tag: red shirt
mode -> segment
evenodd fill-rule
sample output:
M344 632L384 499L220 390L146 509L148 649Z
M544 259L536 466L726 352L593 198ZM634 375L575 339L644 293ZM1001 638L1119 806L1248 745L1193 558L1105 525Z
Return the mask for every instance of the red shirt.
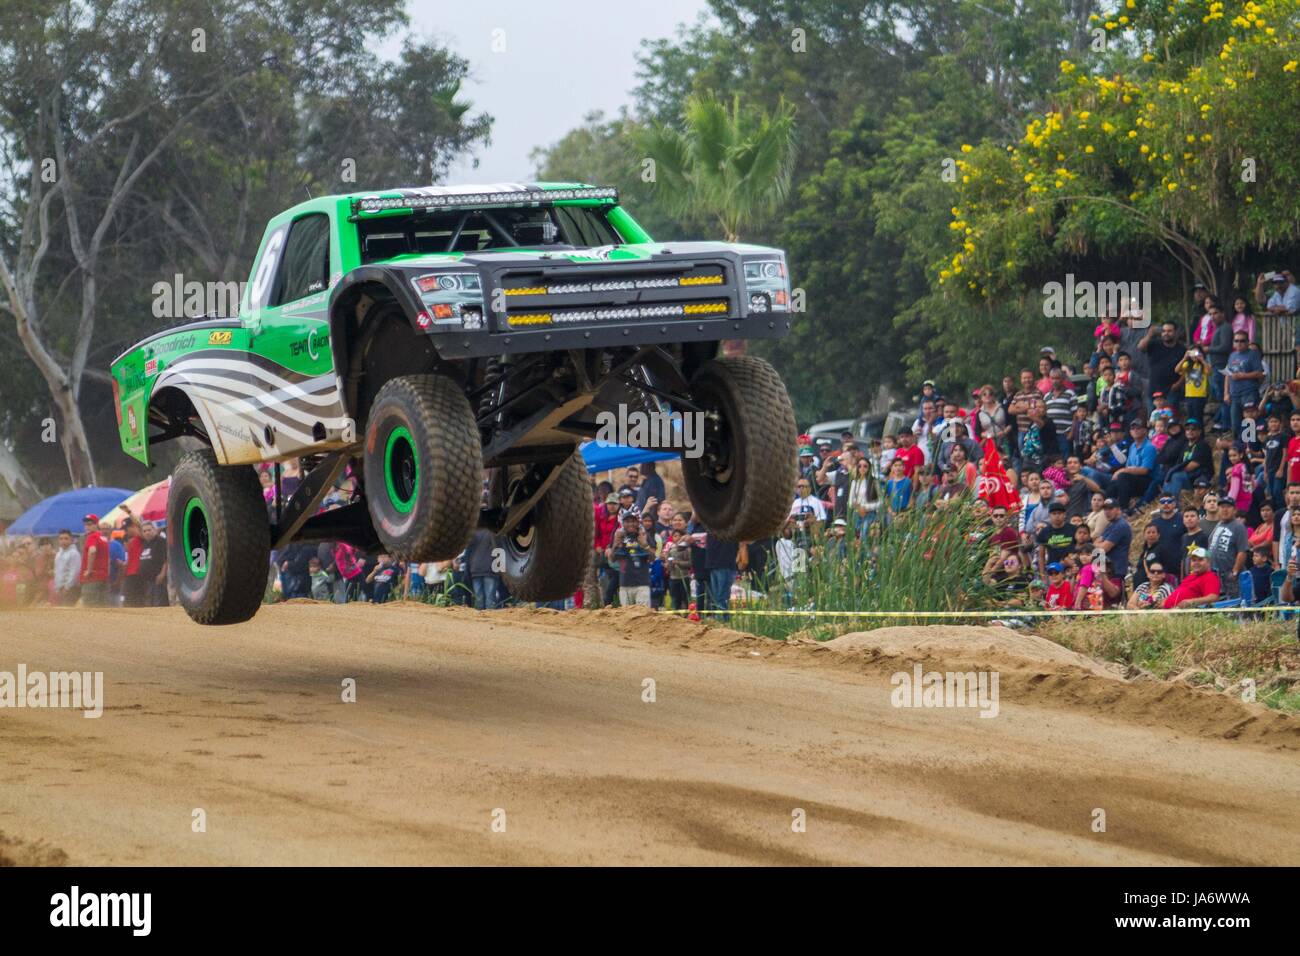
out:
M1300 481L1300 436L1289 439L1286 452L1288 465L1287 472L1287 479L1288 483Z
M914 445L908 448L899 448L895 454L895 460L903 460L905 467L905 476L911 478L919 467L923 466L925 458L924 453L918 446Z
M1164 602L1163 609L1171 609L1177 607L1179 603L1190 599L1201 598L1207 596L1218 596L1220 592L1220 585L1218 575L1210 569L1200 574L1191 574L1185 578Z
M620 526L621 522L618 511L609 515L605 503L594 505L595 511L595 532L593 544L594 548L602 551L610 546L614 532Z
M1051 585L1047 590L1045 598L1045 604L1048 609L1072 609L1074 602L1074 592L1071 584L1068 580L1064 580L1058 585Z
M107 582L109 575L110 557L108 544L104 537L96 530L86 535L83 548L81 581L86 582ZM89 553L93 546L96 550L93 568L90 562Z
M129 540L126 547L127 557L124 571L127 576L134 576L138 574L139 570L141 552L143 548L143 539L138 536Z

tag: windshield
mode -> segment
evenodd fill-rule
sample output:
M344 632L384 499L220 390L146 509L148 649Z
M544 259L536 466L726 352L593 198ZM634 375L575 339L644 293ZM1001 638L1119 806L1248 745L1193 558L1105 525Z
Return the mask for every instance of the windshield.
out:
M362 220L357 225L363 262L368 263L410 254L458 252L469 253L493 249L549 247L574 248L620 244L623 240L606 219L610 206L554 206L540 207L419 211L409 215Z

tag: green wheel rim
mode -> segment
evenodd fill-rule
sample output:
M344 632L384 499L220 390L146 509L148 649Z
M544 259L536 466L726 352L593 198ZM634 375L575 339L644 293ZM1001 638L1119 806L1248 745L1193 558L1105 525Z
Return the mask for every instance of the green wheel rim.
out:
M384 471L386 487L390 503L401 514L409 513L414 507L420 477L418 456L412 435L405 426L398 426L391 431L387 439L384 456Z
M210 534L207 513L199 497L192 497L186 502L182 523L182 538L187 566L192 576L200 579L205 578L210 554Z

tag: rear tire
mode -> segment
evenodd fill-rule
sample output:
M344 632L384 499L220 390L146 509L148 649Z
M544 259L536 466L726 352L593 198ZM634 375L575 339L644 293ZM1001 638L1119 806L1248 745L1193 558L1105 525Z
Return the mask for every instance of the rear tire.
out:
M482 496L482 462L479 432L467 399L455 381L438 374L396 376L383 385L370 408L363 456L366 498L375 530L386 551L401 561L450 560L463 550L478 522Z
M168 559L170 579L181 605L195 622L208 625L236 624L252 618L265 598L270 552L270 528L263 491L252 466L221 466L210 447L184 454L173 472L168 501Z
M691 381L691 399L706 412L705 427L704 455L699 458L682 458L683 477L695 518L722 541L751 541L778 533L787 518L792 501L798 465L796 424L788 393L774 367L755 356L735 356L714 359L702 365Z
M591 553L594 534L594 515L589 478L580 452L576 451L568 461L558 466L560 473L520 525L499 539L504 552L504 578L508 591L517 600L530 602L559 600L569 597L581 587Z

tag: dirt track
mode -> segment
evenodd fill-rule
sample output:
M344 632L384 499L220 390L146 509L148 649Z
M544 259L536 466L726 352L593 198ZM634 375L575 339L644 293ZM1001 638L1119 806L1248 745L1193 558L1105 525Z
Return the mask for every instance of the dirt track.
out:
M408 606L319 606L308 602L265 609L251 625L200 629L177 610L44 610L0 615L0 670L103 670L107 709L98 721L67 710L0 709L0 862L98 864L886 863L1293 864L1300 862L1300 827L1293 802L1300 789L1300 721L1185 687L1127 683L1021 635L990 628L941 628L850 636L828 646L782 645L637 612L476 614ZM963 670L972 663L1001 672L1001 713L989 720L968 709L901 709L891 706L889 675L916 660ZM357 681L357 703L341 702L341 681ZM193 809L207 811L207 833L191 832ZM1091 832L1094 807L1106 810L1106 833ZM791 832L793 809L806 810L806 833ZM644 678L654 678L656 702L642 702ZM493 810L505 810L506 832L492 832Z

